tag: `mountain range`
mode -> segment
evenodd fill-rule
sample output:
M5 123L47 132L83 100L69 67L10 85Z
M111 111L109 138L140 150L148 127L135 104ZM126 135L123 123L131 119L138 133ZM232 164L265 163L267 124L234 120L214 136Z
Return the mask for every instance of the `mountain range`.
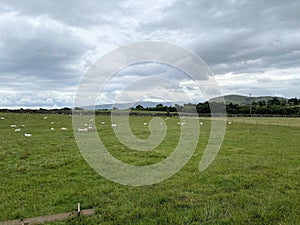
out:
M265 101L266 102L271 99L276 97L273 96L267 96L251 97L240 95L224 95L226 96L218 97L209 100L209 102L222 102L224 97L225 103L226 104L232 103L234 104L245 105L249 105L253 102ZM106 109L110 110L114 107L121 110L128 109L132 107L137 107L135 106L140 105L147 109L147 107L151 108L155 107L158 104L162 104L165 106L173 106L175 105L169 102L163 102L143 101L139 101L141 102L131 103L126 103L106 104L95 105L95 110L101 110ZM83 106L82 108L89 110L94 109L94 107L92 106ZM280 100L287 100L286 98L278 97L277 98ZM185 103L178 103L176 104L182 105Z
M82 108L86 109L87 110L96 109L94 110L101 110L106 109L110 110L114 108L116 108L120 110L128 109L132 107L134 107L134 108L139 105L143 106L145 108L149 107L150 108L154 107L158 104L162 104L165 106L173 106L173 104L169 102L161 102L143 101L138 101L140 102L130 103L121 103L109 104L105 104L95 105L95 108L92 106L83 106Z
M243 105L249 105L254 102L264 101L266 102L271 99L275 98L275 97L275 96L264 96L254 97L238 95L226 95L222 97L217 97L209 100L209 102L222 102L224 97L225 103L226 104L230 104L228 103ZM276 97L277 98L280 100L287 100L286 98L278 97Z

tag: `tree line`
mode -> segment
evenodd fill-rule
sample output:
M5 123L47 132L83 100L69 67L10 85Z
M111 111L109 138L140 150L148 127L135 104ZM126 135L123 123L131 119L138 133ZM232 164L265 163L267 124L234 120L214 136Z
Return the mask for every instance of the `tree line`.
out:
M254 101L250 104L235 104L231 102L225 105L227 114L229 115L250 116L266 116L270 115L287 116L300 116L300 99L294 98L289 99L285 99L274 97L267 100ZM206 102L195 104L190 103L181 105L175 104L175 106L166 106L162 104L158 104L153 107L143 107L141 104L131 108L131 115L139 115L140 112L147 111L153 112L153 116L158 114L154 112L163 112L169 115L175 115L179 112L186 113L196 113L208 116L211 112L212 105L214 109L223 108L225 107L222 103L210 102L206 101ZM72 114L72 109L67 107L59 109L45 109L41 108L39 109L0 109L0 112L30 113L47 114ZM110 110L96 110L96 114L110 114ZM73 108L79 112L87 111L84 113L91 113L93 112L77 107Z
M238 115L281 115L300 116L300 99L294 98L289 99L285 99L274 97L268 100L264 100L254 101L250 104L235 104L231 102L228 104L226 104L226 110L227 114ZM211 106L213 105L215 109L224 105L222 103L210 102L207 101L202 103L194 104L189 103L189 104L170 106L165 106L162 104L158 104L154 107L145 107L145 109L142 105L138 105L134 108L130 108L133 110L144 111L156 111L173 112L177 112L194 113L196 109L198 114L207 114L211 113Z
M22 109L24 108L16 109L0 109L0 112L5 113L11 112L16 113L23 113L40 114L72 114L72 109L68 107L63 107L65 108L55 109L46 109L42 108L36 109Z

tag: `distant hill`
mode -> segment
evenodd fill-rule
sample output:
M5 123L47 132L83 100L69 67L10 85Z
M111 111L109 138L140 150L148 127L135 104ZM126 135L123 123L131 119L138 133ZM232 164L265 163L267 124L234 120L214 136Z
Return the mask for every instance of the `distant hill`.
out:
M266 102L271 99L275 97L273 96L269 96L251 97L239 95L226 95L224 96L225 104L233 103L234 104L245 105L249 105L253 102L265 101ZM217 98L210 99L209 102L222 102L222 97L215 97ZM280 100L287 100L287 99L280 97L276 97Z
M160 102L144 101L140 101L142 102L130 103L122 103L110 104L106 104L96 105L95 108L97 110L105 109L109 109L109 110L113 108L114 107L121 110L128 109L131 107L136 107L137 105L141 105L145 108L149 107L150 108L154 107L158 104L162 104L165 106L173 106L171 103L167 102ZM82 108L89 110L93 109L93 107L91 106L83 106Z
M110 110L114 107L115 107L120 110L128 109L132 107L136 107L137 105L141 105L145 108L153 108L158 104L162 104L165 106L174 106L174 105L168 102L163 102L143 101L139 101L141 102L131 103L126 103L106 104L97 105L96 104L95 109L97 110L101 110L106 109ZM265 101L266 102L271 99L275 98L275 96L269 96L251 97L239 95L225 95L224 97L226 105L227 104L231 103L235 104L244 105L249 105L253 102ZM217 98L210 99L209 102L222 102L222 97L215 97ZM80 108L82 108L86 110L91 110L95 108L91 106L84 106ZM287 100L287 99L280 97L276 97L280 100ZM180 102L176 104L183 105L185 104L181 102Z

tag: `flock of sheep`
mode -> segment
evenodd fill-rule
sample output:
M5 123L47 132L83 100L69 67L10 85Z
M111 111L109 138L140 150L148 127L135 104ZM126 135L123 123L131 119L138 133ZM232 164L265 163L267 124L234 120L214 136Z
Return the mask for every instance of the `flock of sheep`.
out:
M13 128L14 128L14 132L21 132L22 128L26 126L24 124L22 124L21 127L18 128L17 125L13 124L11 124L10 127ZM24 135L26 137L30 137L33 135L25 132ZM2 117L0 118L3 120L6 118Z
M81 133L86 132L92 131L94 129L93 122L94 122L93 119L90 119L89 122L84 124L84 127L78 129L77 131ZM25 126L23 123L20 128L15 124L11 124L10 127L13 128L14 128L14 132L21 132ZM182 126L186 124L185 119L181 119L182 122L178 122L177 124ZM25 132L24 135L26 137L31 137L32 135L32 134ZM60 129L63 131L69 130L65 127L61 127ZM111 127L117 127L117 124L113 124L115 123L111 124ZM200 126L203 126L204 124L201 120L200 122ZM43 117L44 121L45 120L49 118L46 116ZM53 131L56 129L52 127L51 126L50 130ZM5 117L0 117L1 120L5 120ZM230 120L228 123L229 125L233 123ZM103 125L106 123L103 121L100 123ZM146 126L148 124L145 122L142 124ZM55 124L55 122L50 122L51 125ZM169 120L170 118L168 117L164 120ZM161 125L164 123L160 123Z
M10 127L13 128L15 133L23 131L21 130L24 129L25 125L23 124L20 126L15 125L17 124L11 124ZM24 132L24 136L26 137L30 137L33 135L30 133ZM62 127L60 128L62 131L69 130L66 127ZM51 126L50 130L53 131L56 129L52 127ZM42 118L45 120L49 118L46 116ZM0 117L1 120L5 120L5 117ZM50 122L51 125L55 124L55 122Z

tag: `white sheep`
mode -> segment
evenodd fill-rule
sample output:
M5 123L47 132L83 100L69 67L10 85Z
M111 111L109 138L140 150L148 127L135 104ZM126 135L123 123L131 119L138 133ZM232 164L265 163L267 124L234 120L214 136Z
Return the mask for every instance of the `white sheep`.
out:
M230 125L233 123L230 121L227 123Z
M13 131L15 132L20 132L21 130L21 128L18 128Z
M69 130L67 128L63 127L62 126L61 130L64 131Z
M111 124L111 127L117 127L117 124Z
M46 116L44 117L42 118L44 119L48 119L48 117Z
M103 121L100 123L103 125L106 123Z
M5 118L6 117L1 117L1 120L4 120Z
M29 133L25 133L24 136L27 137L31 137L33 135Z
M205 124L202 122L200 122L201 127L203 125Z
M52 131L56 130L54 128L50 128L51 132Z
M142 124L147 125L147 123L144 123Z
M12 128L16 128L18 126L14 124L13 124L9 126Z

